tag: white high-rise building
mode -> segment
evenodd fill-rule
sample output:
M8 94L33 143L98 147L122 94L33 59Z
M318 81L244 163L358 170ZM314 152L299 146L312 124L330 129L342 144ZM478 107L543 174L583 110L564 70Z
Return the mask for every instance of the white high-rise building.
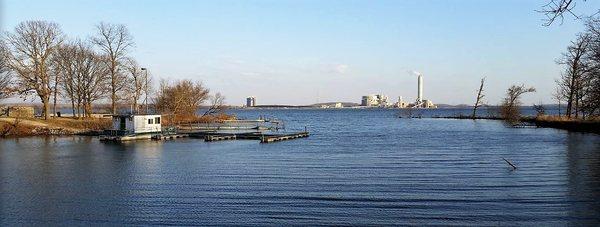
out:
M246 99L246 107L252 107L256 106L256 97L252 96L248 97Z

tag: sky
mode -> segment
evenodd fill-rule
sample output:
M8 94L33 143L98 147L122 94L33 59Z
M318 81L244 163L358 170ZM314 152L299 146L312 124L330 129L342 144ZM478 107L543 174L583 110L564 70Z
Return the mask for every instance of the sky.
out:
M455 104L473 104L481 77L486 77L486 103L498 104L510 85L523 83L537 88L537 93L525 95L524 104L554 103L551 96L562 67L555 62L577 33L583 31L582 22L570 17L551 26L542 26L544 15L536 12L546 1L522 0L467 0L461 1L439 0L409 1L301 0L177 1L173 0L119 1L54 0L50 1L0 0L0 30L11 32L18 23L29 20L44 20L58 23L69 38L87 39L95 33L94 25L104 22L126 25L134 38L135 46L129 53L155 77L171 80L190 79L201 81L213 92L219 92L226 96L227 104L242 105L246 96L257 96L257 104L284 104L297 105L336 101L360 103L361 96L371 94L385 94L395 101L399 95L406 100L416 100L417 78L411 71L421 72L424 77L424 97L436 103ZM584 15L600 8L600 1L585 1L576 6L575 11Z

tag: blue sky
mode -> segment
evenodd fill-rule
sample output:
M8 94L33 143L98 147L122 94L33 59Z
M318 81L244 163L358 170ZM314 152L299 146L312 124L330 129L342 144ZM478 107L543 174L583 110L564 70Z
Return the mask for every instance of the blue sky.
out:
M59 23L69 37L88 38L94 31L94 25L102 21L127 25L137 45L130 53L156 77L172 79L189 79L201 80L213 91L218 91L225 95L229 104L243 104L245 96L256 95L258 104L308 104L317 102L336 101L360 102L360 97L366 94L383 93L395 99L398 95L410 100L416 99L416 77L408 72L413 70L423 72L425 80L425 97L436 103L472 103L481 77L487 76L487 101L491 104L498 103L509 85L519 83L535 86L539 92L525 97L525 104L552 102L550 95L555 87L554 79L560 76L561 67L554 63L575 35L583 29L581 22L567 17L563 25L542 26L543 15L535 12L545 1L510 0L420 1L321 1L282 0L262 1L52 1L3 0L1 11L1 30L10 31L20 22L27 20L46 20ZM587 1L579 4L575 10L583 14L600 8L600 2Z

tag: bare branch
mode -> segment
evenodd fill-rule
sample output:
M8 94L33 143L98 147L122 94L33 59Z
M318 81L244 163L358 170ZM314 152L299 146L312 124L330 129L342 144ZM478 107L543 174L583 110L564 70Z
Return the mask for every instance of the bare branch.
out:
M123 91L126 86L126 77L124 72L126 68L124 62L126 59L127 52L134 46L133 39L125 25L120 25L104 23L101 23L96 26L97 32L96 36L91 38L92 43L98 47L105 56L103 59L108 67L108 73L110 77L110 96L113 115L117 113L117 102L120 100L119 93Z
M51 57L55 54L56 50L63 40L63 35L59 26L54 23L43 21L26 21L17 25L13 33L6 34L6 40L10 53L8 59L9 65L17 77L17 84L15 87L20 94L26 94L31 91L35 92L42 101L43 107L43 115L47 120L49 113L49 100L52 93L52 82L53 78L50 71L51 63Z
M203 115L204 116L212 115L214 114L223 112L225 109L224 100L225 102L225 97L220 94L222 93L217 92L214 96L210 97L211 103L211 104L207 110Z

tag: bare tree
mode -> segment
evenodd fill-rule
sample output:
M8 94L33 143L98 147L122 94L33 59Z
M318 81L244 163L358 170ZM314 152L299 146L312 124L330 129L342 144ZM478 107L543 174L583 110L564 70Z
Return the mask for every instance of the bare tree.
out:
M210 105L203 115L203 116L212 115L218 113L220 113L225 110L225 104L224 106L225 101L225 97L218 92L215 95L210 97L211 104Z
M79 116L80 110L82 100L80 94L80 87L81 78L77 71L77 55L78 41L76 42L64 44L60 46L54 59L54 66L55 74L61 79L61 83L58 84L62 92L63 97L67 98L71 102L72 112L73 116Z
M104 23L101 23L96 26L97 30L97 35L91 39L94 44L98 46L104 55L106 55L105 60L107 61L108 69L108 73L110 77L110 94L112 113L117 114L117 103L119 100L119 93L126 87L126 78L123 71L127 53L134 44L133 39L125 25L120 25Z
M78 40L69 44L62 45L59 52L55 58L56 66L56 71L61 79L60 86L63 93L71 102L74 116L82 116L89 117L92 113L92 106L93 102L105 97L108 92L109 79L105 57L94 52L91 46L87 43Z
M537 12L542 13L547 17L543 25L548 26L552 24L555 20L560 19L561 23L563 22L565 14L569 14L577 18L581 18L572 11L576 4L574 0L551 0L543 6L541 10L537 10Z
M127 58L126 63L127 74L128 80L128 84L126 88L128 93L128 98L132 107L134 113L139 113L139 102L143 95L149 95L145 93L149 91L151 80L147 73L144 73L142 69L135 60L131 58Z
M586 62L589 69L583 78L581 99L582 104L581 106L582 114L593 115L600 115L600 18L590 18L586 23L586 32L591 38L590 47L586 56Z
M6 98L10 96L11 92L10 86L12 81L12 75L9 68L8 61L8 54L7 49L1 39L0 42L0 100Z
M543 24L545 26L549 26L555 22L556 20L560 20L560 24L562 24L564 20L565 16L571 16L576 19L579 20L583 18L589 18L593 17L599 13L600 13L600 10L596 10L596 12L590 15L578 14L573 10L577 5L577 3L582 3L587 1L585 0L549 0L549 2L541 7L541 9L536 11L545 15L546 17Z
M203 86L201 82L194 82L190 80L182 80L174 83L170 83L164 80L161 80L159 88L154 101L157 109L162 113L173 114L184 116L194 116L200 107L208 98L209 90Z
M513 85L509 88L508 88L506 96L502 102L500 111L502 118L506 120L507 122L512 124L517 123L520 119L520 113L519 108L523 103L519 100L523 94L531 92L535 92L535 88L532 87L528 88L524 85Z
M80 94L82 98L83 112L86 117L90 117L93 111L92 105L96 101L104 97L110 90L110 81L108 71L109 66L105 64L108 56L96 54L91 47L84 43L79 43L77 50L77 71L81 78L81 83L79 87Z
M478 108L479 108L482 103L483 99L485 95L483 93L483 89L485 81L485 77L481 79L481 81L480 86L477 94L476 101L473 108L472 118L475 119L476 117L476 112Z
M590 47L591 37L587 34L579 34L577 39L571 43L571 44L558 62L560 64L566 65L567 67L560 80L558 85L560 90L566 95L565 100L567 101L566 116L570 118L574 112L577 118L580 111L580 102L582 95L584 76L588 73L590 69L585 56L588 52Z
M546 109L544 105L540 101L540 104L533 104L533 108L536 112L537 116L542 116L546 114Z
M562 101L564 101L566 96L565 93L564 89L563 89L559 86L557 86L555 90L552 94L553 99L557 101L558 109L558 116L560 117L562 114ZM558 84L558 81L557 82Z
M17 25L13 33L8 33L6 36L7 43L10 50L9 64L12 70L16 73L18 81L17 88L20 94L24 94L32 91L36 93L42 101L43 107L43 116L46 120L49 115L49 104L52 91L52 77L50 72L51 58L62 41L62 32L58 24L44 21L26 21Z

